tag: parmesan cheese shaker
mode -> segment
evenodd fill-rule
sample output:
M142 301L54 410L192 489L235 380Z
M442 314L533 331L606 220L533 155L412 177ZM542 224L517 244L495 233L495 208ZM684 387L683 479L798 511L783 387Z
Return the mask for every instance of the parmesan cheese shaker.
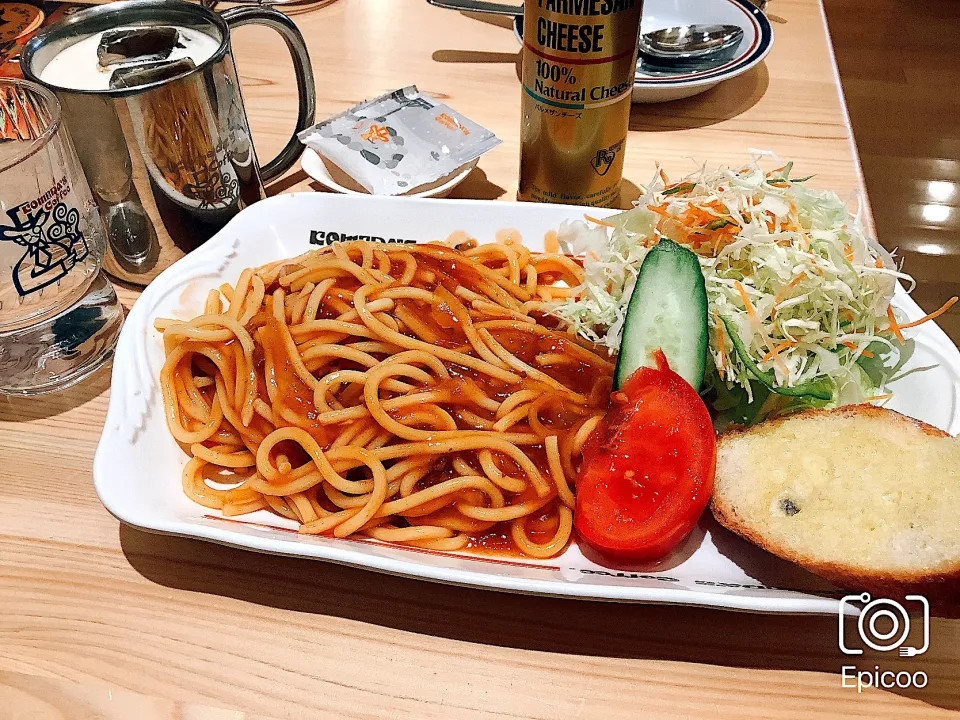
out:
M522 70L521 165L518 200L608 207L618 202L636 62L642 0L525 0Z

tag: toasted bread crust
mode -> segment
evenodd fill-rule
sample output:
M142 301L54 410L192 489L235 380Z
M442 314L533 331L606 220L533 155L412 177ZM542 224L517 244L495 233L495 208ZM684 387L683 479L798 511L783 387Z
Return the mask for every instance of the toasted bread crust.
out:
M950 434L936 427L889 409L867 404L855 404L832 409L815 408L781 416L751 427L739 426L733 426L721 434L718 439L718 451L724 442L739 435L765 433L787 422L808 417L866 416L875 417L886 421L901 422L919 429L928 435L936 437L951 437Z
M796 564L840 587L860 592L865 590L884 597L901 598L907 594L917 593L926 596L936 607L941 608L960 602L960 557L955 564L933 573L916 573L878 572L869 568L829 561L816 557L799 554L781 545L749 526L722 494L715 492L710 504L711 511L720 524L770 553ZM902 423L917 429L929 436L942 438L951 436L938 428L890 410L869 405L852 405L834 409L812 409L774 419L752 428L736 427L722 434L718 440L718 457L726 445L743 435L766 434L783 424L805 418L869 416L888 422Z

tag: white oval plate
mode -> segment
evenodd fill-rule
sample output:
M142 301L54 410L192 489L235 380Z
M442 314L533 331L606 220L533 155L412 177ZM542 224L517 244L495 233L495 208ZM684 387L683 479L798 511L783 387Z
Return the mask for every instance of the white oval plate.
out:
M306 148L301 158L301 168L313 179L328 189L341 194L363 196L369 197L371 194L347 188L335 181L318 153L310 148ZM403 197L428 198L443 198L448 196L452 190L464 180L478 163L480 159L476 159L463 166L462 170L447 182L437 187L419 192L403 194Z
M355 237L405 242L438 240L460 229L485 242L493 239L497 229L517 229L530 249L542 249L543 235L566 219L582 218L583 207L461 200L434 200L304 193L264 199L242 212L212 239L159 275L141 295L127 318L117 346L107 418L94 463L95 488L103 504L119 520L145 530L203 539L256 551L319 559L415 578L513 592L610 600L684 604L776 613L836 613L837 593L822 581L732 535L707 517L680 548L660 563L636 568L598 563L573 544L562 556L544 561L479 557L406 548L373 541L298 535L293 524L265 511L229 520L186 499L181 489L181 470L188 459L166 428L157 377L164 358L160 334L152 328L155 317L189 318L201 313L207 290L226 282L235 283L243 269L299 254L312 246ZM897 386L898 408L956 434L960 428L960 353L943 332L931 322L915 330L919 348L912 359L920 365L934 359L941 364L935 371L906 376ZM923 316L916 304L901 289L896 301L911 320ZM615 211L590 210L590 214L603 216Z
M682 75L650 75L639 64L635 77L632 98L633 103L658 103L690 97L706 91L723 81L741 75L762 61L773 47L773 30L767 17L755 6L747 0L644 0L641 33L687 24L730 24L739 26L745 33L731 60L718 67ZM514 32L522 42L523 17L517 16L514 22Z

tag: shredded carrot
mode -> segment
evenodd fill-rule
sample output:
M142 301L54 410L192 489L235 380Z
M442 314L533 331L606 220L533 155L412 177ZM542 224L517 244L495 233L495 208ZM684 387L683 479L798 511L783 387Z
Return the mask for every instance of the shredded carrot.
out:
M688 211L699 224L706 224L712 222L717 219L713 214L706 211L701 208L692 205Z
M590 216L585 214L584 217L587 221L599 225L612 228L616 228L616 225L607 221Z
M843 312L844 318L849 322L854 322L855 318L852 312L848 308L844 308L842 312Z
M719 352L719 362L718 369L721 379L725 379L725 350L723 336L722 321L720 320L719 311L715 309L714 314L716 338L716 341Z
M807 278L806 272L801 272L777 293L774 299L774 308L782 302L786 298L786 294L800 282Z
M954 296L945 303L937 310L918 320L898 326L899 330L915 327L928 321L937 318L946 312L958 301L958 297ZM892 317L892 311L888 311L888 316L891 316L892 325L895 321ZM898 332L898 337L900 337L902 343L902 338Z
M779 356L779 352L784 348L774 348L771 344L769 339L765 336L761 336L765 345L769 351L762 361L772 357L776 366L784 375L788 374L788 369L783 361Z
M844 255L846 259L850 262L854 262L854 253L852 248L849 243L844 243L843 247L844 251Z
M660 216L664 219L672 219L672 216L668 213L666 208L668 204L664 203L664 204L656 206L647 206L650 210Z
M881 269L885 267L880 257L875 258L875 265L877 269Z
M659 175L665 186L669 185L669 180L663 169L658 167L658 169Z
M902 344L906 341L897 322L897 321L893 311L892 305L888 305L887 311L887 315L889 323L889 328L895 335L900 343Z
M850 341L845 341L841 343L841 344L851 349L856 350L860 347L858 345ZM863 350L861 354L866 357L870 358L875 357L873 353L867 350Z
M894 396L891 392L886 394L883 394L871 396L872 397L865 398L864 402L872 402L890 399Z
M765 362L778 355L784 350L797 345L798 341L786 341L772 349L763 356L762 361Z
M715 257L717 256L720 248L723 241L723 236L721 233L717 233L714 240L713 245L712 256Z
M752 320L757 321L758 319L756 312L748 296L744 287L740 281L735 281L734 284L745 306L745 308L749 316Z

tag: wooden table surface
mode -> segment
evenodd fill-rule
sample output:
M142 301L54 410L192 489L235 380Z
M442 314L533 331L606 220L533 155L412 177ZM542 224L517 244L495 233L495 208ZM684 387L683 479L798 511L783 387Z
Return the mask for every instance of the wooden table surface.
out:
M933 620L930 651L914 660L869 654L854 661L861 667L926 672L930 682L924 690L868 691L841 688L840 667L852 663L837 650L837 618L760 616L699 609L609 604L518 596L428 584L310 561L264 556L191 540L154 536L121 525L101 507L92 488L91 467L110 392L106 369L73 390L40 399L0 399L0 718L204 719L265 718L798 718L930 718L960 715L960 621ZM515 41L510 30L494 22L430 7L422 0L343 0L296 16L310 47L317 80L319 118L371 96L413 82L497 133L505 142L481 160L480 169L455 195L513 200L517 184L519 109ZM768 148L796 161L799 173L817 172L814 184L847 194L862 187L818 0L772 0L777 44L764 64L698 98L634 110L626 158L627 181L645 182L658 159L674 175L691 170L696 162L740 162L751 148ZM282 145L295 117L290 70L282 44L266 30L243 28L234 37L248 110L263 160ZM272 192L311 188L304 175L293 171ZM134 291L120 290L126 305L136 300Z

